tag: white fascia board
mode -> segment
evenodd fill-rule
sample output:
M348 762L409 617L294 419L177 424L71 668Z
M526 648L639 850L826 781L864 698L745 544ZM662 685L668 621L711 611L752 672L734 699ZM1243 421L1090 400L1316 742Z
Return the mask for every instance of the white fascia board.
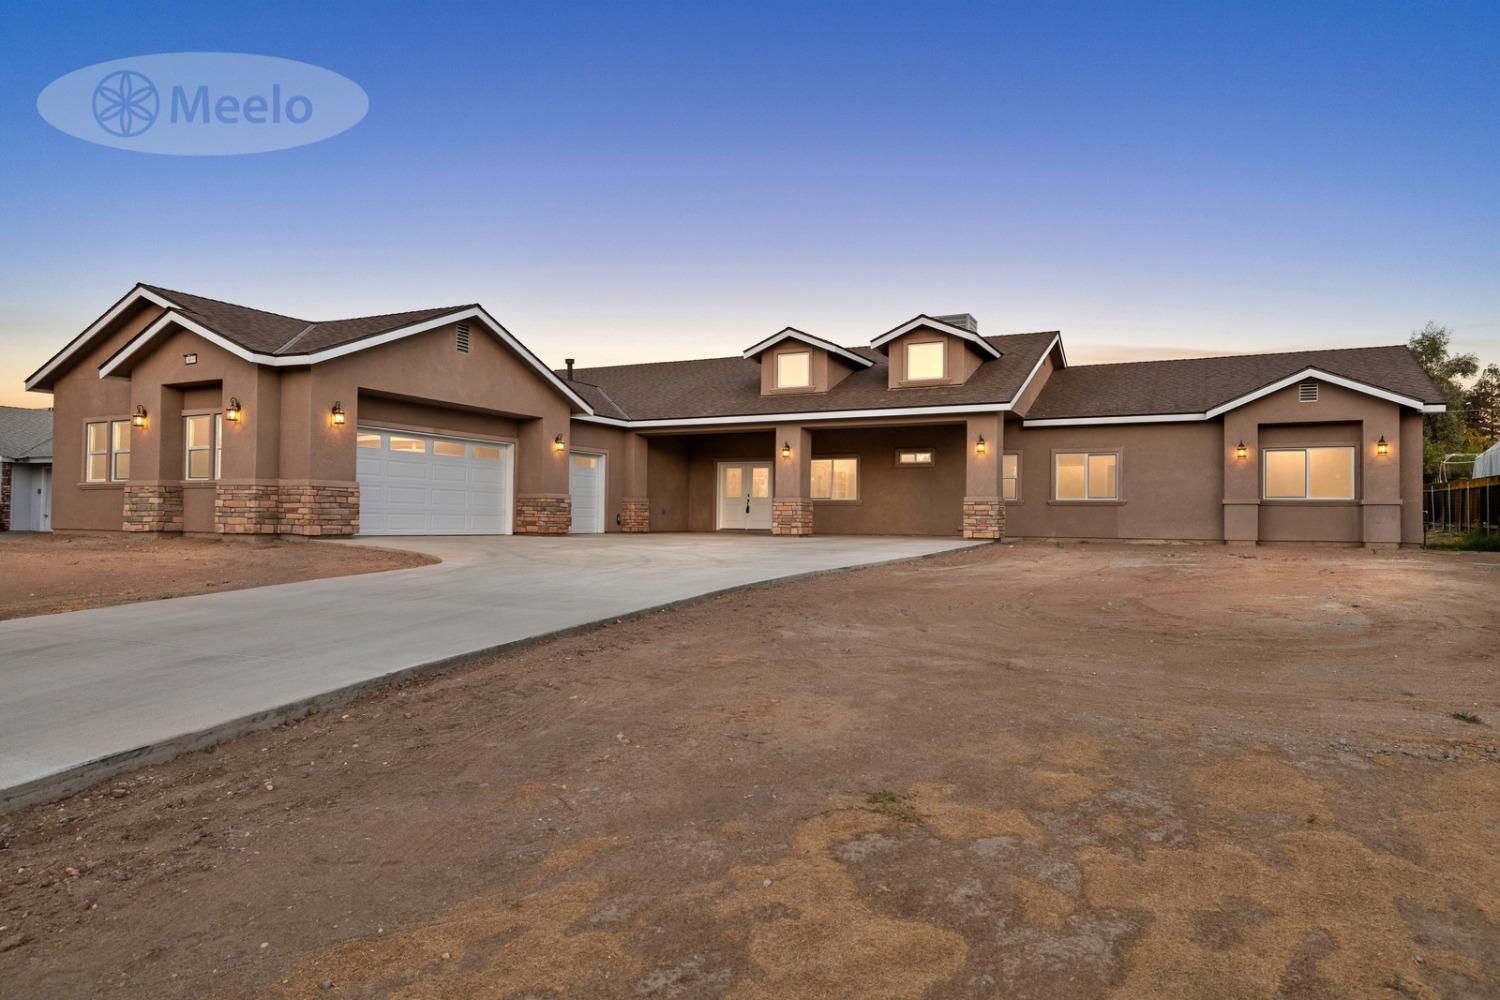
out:
M1447 404L1423 404L1422 409L1422 413L1443 413L1447 411Z
M1052 418L1024 419L1023 428L1032 428L1124 424L1191 422L1199 422L1209 419L1204 413L1179 413L1177 414L1158 414L1131 416L1110 416L1071 418Z
M870 346L878 348L912 330L921 327L927 327L964 340L972 344L992 359L1000 358L1001 352L978 334L963 328L951 325L925 315L921 315L872 340Z
M1055 336L1050 344L1039 356L1036 362L1020 386L1012 396L1012 401L1021 397L1025 392L1054 347L1060 347L1060 334Z
M670 418L620 421L612 418L594 416L573 418L631 429L680 428L790 422L806 422L893 417L954 415L959 414L988 414L1009 412L1010 403L990 404L958 404L942 406L920 406L834 411L786 412L693 418Z
M1309 378L1316 378L1361 393L1420 410L1425 406L1421 401L1394 393L1360 382L1332 374L1314 367L1309 367L1299 372L1288 376L1266 386L1208 410L1206 416L1211 418L1254 401L1258 399Z
M249 350L227 339L210 329L173 311L166 313L134 339L100 370L100 378L108 377L170 324L174 323L187 329L234 355L254 364L280 368L312 365L402 339L468 319L477 319L587 415L593 415L593 409L482 308L473 307L323 351L300 355L271 355Z
M25 387L28 391L34 389L36 384L61 365L86 344L97 333L134 304L144 299L165 309L175 308L175 304L141 286L136 286L55 356L26 380Z
M751 359L784 340L793 339L813 347L824 350L861 368L873 367L874 362L833 343L792 328L787 328L745 350L741 355L746 359Z

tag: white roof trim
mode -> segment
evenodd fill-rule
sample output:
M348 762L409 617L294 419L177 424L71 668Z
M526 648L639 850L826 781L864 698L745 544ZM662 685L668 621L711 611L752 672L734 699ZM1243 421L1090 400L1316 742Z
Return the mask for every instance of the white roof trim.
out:
M1047 348L1041 354L1032 368L1020 386L1012 396L1012 402L1023 395L1054 348L1060 348L1061 342L1061 336L1057 333Z
M1208 410L1206 416L1211 418L1241 406L1311 377L1326 381L1336 385L1402 405L1420 410L1424 407L1423 401L1404 396L1344 377L1335 375L1314 367L1309 367L1297 373L1288 376L1259 389Z
M890 417L1004 413L1012 409L1010 404L980 403L937 406L916 406L834 411L786 412L693 418L671 418L622 421L614 418L596 416L578 417L574 419L632 429L640 429L757 424L771 424L787 421L807 422Z
M745 350L742 356L747 359L753 358L784 340L794 339L813 347L824 350L861 368L867 368L874 365L874 361L856 354L829 341L787 326L781 331Z
M1446 412L1445 404L1430 404L1315 368L1310 367L1201 413L1153 414L1129 416L1103 416L1095 417L1026 419L1023 427L1044 427L1206 421L1309 378L1315 378L1426 413Z
M470 319L478 320L528 364L586 414L593 415L593 409L481 307L474 306L322 351L296 355L277 355L255 352L229 340L211 329L176 312L170 310L140 334L100 368L99 378L108 377L172 323L189 330L234 355L252 363L272 367L294 367L316 364L426 332L454 322Z
M923 314L871 340L871 346L878 348L914 329L925 327L965 340L993 359L1001 357L1001 352L987 341L976 333L935 319Z
M157 294L137 285L113 306L63 349L26 380L25 386L28 391L60 366L85 345L97 333L134 304L143 299L166 309L174 308L175 304Z

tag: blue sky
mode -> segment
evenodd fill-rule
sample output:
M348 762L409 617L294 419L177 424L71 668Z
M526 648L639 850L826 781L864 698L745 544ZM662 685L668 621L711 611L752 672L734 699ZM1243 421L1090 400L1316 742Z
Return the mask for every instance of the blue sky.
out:
M432 4L138 5L58 3L0 10L0 403L47 405L20 380L138 280L315 319L479 301L551 364L574 355L582 365L729 354L786 325L857 344L919 312L974 312L986 333L1062 328L1073 362L1399 342L1430 318L1456 328L1458 346L1500 362L1500 5L1490 4L1101 5L861 4ZM318 63L355 80L370 94L370 115L350 132L316 145L248 157L153 157L92 145L55 131L36 114L36 95L55 77L92 63L149 52L254 52Z

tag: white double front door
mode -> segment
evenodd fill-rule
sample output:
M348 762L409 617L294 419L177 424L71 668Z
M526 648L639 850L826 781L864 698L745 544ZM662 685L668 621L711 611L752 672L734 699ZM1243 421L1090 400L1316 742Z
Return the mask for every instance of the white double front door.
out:
M772 507L772 465L768 462L723 462L718 465L718 529L723 530L770 530Z

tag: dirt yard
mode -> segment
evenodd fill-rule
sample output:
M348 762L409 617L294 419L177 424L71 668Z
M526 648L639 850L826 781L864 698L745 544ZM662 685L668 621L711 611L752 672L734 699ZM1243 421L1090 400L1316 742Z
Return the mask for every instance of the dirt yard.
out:
M181 537L0 533L0 620L150 600L411 567L437 561L425 555L362 546L274 541L241 542Z
M30 998L700 998L795 1000L911 998L1496 998L1500 983L1500 557L1478 554L1028 544L990 547L742 592L537 646L137 773L68 800L0 818L0 994Z

